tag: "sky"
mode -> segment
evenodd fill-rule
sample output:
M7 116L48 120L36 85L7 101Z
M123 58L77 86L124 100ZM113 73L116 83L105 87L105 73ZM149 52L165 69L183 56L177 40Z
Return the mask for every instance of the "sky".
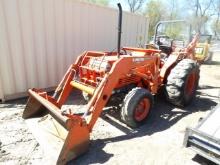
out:
M126 1L128 0L109 0L110 4L111 7L116 8L117 8L117 3L121 3L122 7L124 11L129 11L129 7ZM181 4L180 8L182 8L182 6L187 6L187 4L186 0L176 0ZM143 12L145 8L148 1L149 0L147 0L143 3L142 8ZM166 3L170 3L166 0L159 0L162 2L166 4Z
M117 8L117 3L121 3L122 7L124 11L129 11L129 7L127 3L126 4L126 0L110 0L110 6L114 8ZM145 7L146 1L144 5L143 3L143 7Z
M177 0L173 2L178 2L179 6L178 6L180 11L185 11L180 13L182 13L181 16L183 19L187 19L184 17L187 17L185 16L192 13L189 13L193 11L191 10L189 10L189 6L190 8L189 4L190 0L186 1L187 0ZM110 4L110 6L117 9L117 3L121 3L123 11L129 11L129 7L126 1L128 0L109 0ZM146 6L146 3L149 1L147 0L146 0L144 4L142 6L142 11L144 11ZM210 25L211 21L210 21L206 24L208 25L207 28L208 31L211 31L210 27L211 27ZM165 3L165 4L170 2L171 1L163 0L159 0L164 3ZM203 2L202 0L201 2Z

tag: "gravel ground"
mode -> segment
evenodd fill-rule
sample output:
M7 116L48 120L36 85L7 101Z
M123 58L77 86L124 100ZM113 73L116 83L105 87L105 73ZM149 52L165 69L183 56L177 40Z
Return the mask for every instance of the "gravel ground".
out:
M89 151L85 154L69 164L117 164L148 165L180 165L184 164L195 165L199 164L206 165L212 164L209 161L197 155L189 149L182 146L186 126L195 126L200 118L205 116L209 111L209 109L217 104L218 98L218 93L220 86L220 75L219 71L220 67L220 53L215 52L211 62L201 66L200 82L196 97L190 106L180 109L169 104L162 98L156 97L153 110L145 124L139 128L134 130L130 129L113 116L117 116L115 110L108 114L104 113L95 125L94 130L91 135L91 142ZM48 164L45 154L33 136L28 129L24 121L21 117L27 99L21 99L0 104L0 164ZM73 107L82 109L85 104L78 92L71 97L75 102Z

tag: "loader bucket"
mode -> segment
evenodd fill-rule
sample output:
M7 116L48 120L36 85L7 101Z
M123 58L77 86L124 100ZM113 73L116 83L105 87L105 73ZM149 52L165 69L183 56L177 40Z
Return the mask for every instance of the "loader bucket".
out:
M85 122L80 116L75 116L71 118L62 115L60 109L54 101L54 99L44 93L45 94L40 93L40 94L33 90L29 90L30 96L25 109L22 116L27 124L29 128L43 149L47 160L48 164L65 164L69 161L84 153L88 150L89 142L89 131Z

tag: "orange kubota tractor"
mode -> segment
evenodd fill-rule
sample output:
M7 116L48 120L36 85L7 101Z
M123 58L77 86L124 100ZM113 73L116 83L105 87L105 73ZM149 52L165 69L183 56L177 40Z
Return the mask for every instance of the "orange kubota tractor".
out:
M153 96L158 93L159 89L164 87L166 95L168 101L178 106L184 106L190 103L195 94L199 78L199 68L197 64L193 59L194 50L199 36L195 36L192 42L184 49L178 52L173 52L166 60L160 57L160 50L154 49L147 49L126 47L120 48L122 16L121 4L118 4L119 10L119 24L117 52L100 52L88 51L81 54L77 59L75 63L71 65L56 89L52 97L46 92L40 89L31 89L28 91L30 96L25 109L23 113L23 117L26 121L38 140L42 142L45 149L54 141L58 142L52 146L56 150L60 150L57 162L57 164L65 164L70 160L75 158L86 151L89 145L90 134L98 118L109 101L118 98L121 102L121 119L130 127L137 127L145 121L152 107L153 100ZM72 110L61 110L71 92L78 89L91 96L86 109L84 113L80 115Z

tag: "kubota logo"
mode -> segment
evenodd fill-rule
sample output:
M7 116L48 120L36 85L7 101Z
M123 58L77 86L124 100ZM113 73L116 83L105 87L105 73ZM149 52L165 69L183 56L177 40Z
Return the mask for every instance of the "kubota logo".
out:
M148 57L140 57L138 58L133 58L133 62L139 63L144 61L147 60L152 59Z

